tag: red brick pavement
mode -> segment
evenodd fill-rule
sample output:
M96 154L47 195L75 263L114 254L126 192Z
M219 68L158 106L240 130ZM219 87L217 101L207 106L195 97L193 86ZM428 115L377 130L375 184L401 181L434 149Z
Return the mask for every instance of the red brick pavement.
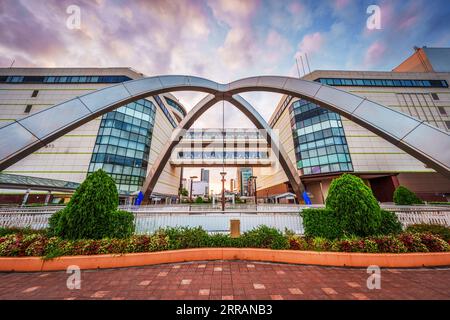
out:
M450 268L396 269L381 269L381 290L368 290L366 282L369 275L364 268L338 268L239 261L211 261L128 268L85 271L81 271L81 289L69 290L66 285L69 274L62 272L30 273L0 273L0 299L182 299L245 300L249 299L280 300L305 299L431 299L450 299Z

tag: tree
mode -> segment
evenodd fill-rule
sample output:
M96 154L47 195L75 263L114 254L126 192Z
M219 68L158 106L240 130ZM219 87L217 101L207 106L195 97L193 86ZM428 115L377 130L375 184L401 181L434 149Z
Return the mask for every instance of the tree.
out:
M326 208L334 211L344 233L359 236L365 236L376 235L379 231L380 225L382 220L380 207L370 188L358 177L350 174L344 174L340 177L333 180L330 186L328 196L326 200Z
M89 175L85 180L78 188L73 195L67 206L53 215L50 219L49 224L50 233L57 236L67 239L99 239L107 237L112 238L122 238L130 236L134 231L134 218L132 214L128 212L118 210L118 192L114 180L101 169Z
M423 201L419 198L418 198L416 194L405 187L403 186L398 186L394 192L393 197L395 204L400 205L408 205L419 204L423 204Z
M188 194L189 194L187 189L182 187L181 189L180 187L179 194L182 196L188 196Z

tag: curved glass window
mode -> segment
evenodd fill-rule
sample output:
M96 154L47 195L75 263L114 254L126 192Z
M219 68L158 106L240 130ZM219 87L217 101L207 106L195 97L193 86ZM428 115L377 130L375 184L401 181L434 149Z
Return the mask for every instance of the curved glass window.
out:
M347 171L353 171L350 155L340 117L338 114L329 111L305 100L298 100L290 105L290 111L294 142L296 152L297 166L306 175Z
M89 168L89 172L93 172L99 169L106 171L116 182L119 192L123 193L134 192L138 190L142 185L145 179L148 165L148 160L155 117L155 107L153 103L145 99L141 99L103 115L98 133Z

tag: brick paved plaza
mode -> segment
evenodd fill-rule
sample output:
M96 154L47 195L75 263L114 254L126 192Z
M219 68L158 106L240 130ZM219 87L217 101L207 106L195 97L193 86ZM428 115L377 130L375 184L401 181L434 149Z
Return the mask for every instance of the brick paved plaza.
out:
M365 284L369 275L365 269L324 267L265 263L242 261L213 261L115 269L81 271L81 290L69 290L66 285L69 274L62 272L30 273L0 273L0 299L140 299L197 299L232 300L261 299L270 300L317 299L354 299L358 300L375 299L450 299L450 268L394 269L381 269L381 290L369 290Z

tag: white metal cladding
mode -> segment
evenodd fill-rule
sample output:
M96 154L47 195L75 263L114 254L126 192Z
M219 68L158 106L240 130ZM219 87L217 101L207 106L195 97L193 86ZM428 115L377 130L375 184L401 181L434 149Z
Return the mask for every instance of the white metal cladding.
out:
M144 97L165 92L186 90L207 92L214 95L216 99L231 101L235 94L251 91L265 91L283 93L309 100L349 118L369 130L379 135L447 177L450 177L450 135L417 119L345 91L318 83L289 77L264 76L241 79L227 84L220 84L201 77L183 76L159 76L133 80L85 94L78 98L89 111L88 113L76 102L64 102L0 128L0 170L4 169L53 140L100 115L126 104Z

